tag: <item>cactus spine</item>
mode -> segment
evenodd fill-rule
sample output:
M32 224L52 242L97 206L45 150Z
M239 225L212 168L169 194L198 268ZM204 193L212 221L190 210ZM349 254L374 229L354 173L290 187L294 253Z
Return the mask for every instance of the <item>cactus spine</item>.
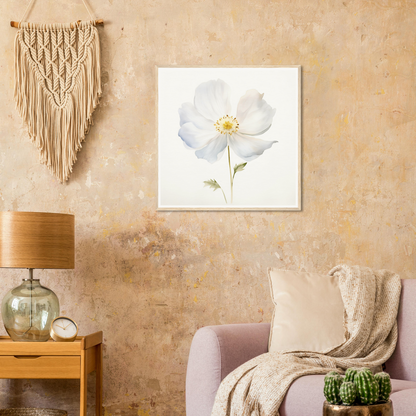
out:
M356 385L352 382L344 381L341 386L340 389L340 396L342 403L349 406L353 405L356 399L357 395L357 389Z
M351 367L346 370L345 375L344 382L354 382L354 378L357 373L360 369L360 368L355 367Z
M361 403L365 405L373 404L378 401L379 393L379 386L378 382L374 378L372 372L367 368L363 368L355 375L354 382L356 384L357 388L360 398Z
M388 401L392 388L389 374L388 374L384 372L379 372L381 373L377 373L374 377L375 379L378 383L379 387L379 400L382 401Z
M327 374L325 378L324 394L328 402L332 404L338 404L341 402L340 393L340 388L343 381L342 377L338 374Z
M339 375L339 373L335 371L330 371L330 372L326 374L325 378L329 376L336 375L334 376Z

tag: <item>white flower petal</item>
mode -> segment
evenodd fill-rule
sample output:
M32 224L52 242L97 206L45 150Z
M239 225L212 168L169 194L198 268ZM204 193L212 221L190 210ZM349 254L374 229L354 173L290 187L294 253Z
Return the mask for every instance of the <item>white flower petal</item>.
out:
M218 134L218 136L211 140L209 144L203 148L195 152L195 154L198 158L207 160L211 164L216 162L221 159L222 156L227 145L227 135L222 135Z
M262 155L264 151L270 148L277 141L267 141L254 137L247 136L239 133L235 133L229 136L229 144L233 151L242 159L248 162L253 160Z
M207 130L215 130L214 121L209 120L200 114L192 103L184 103L178 111L180 116L180 126L181 126L191 121L198 129Z
M272 123L276 110L271 107L263 98L264 94L260 94L257 90L252 89L247 91L245 95L240 98L237 108L237 115L236 117L240 125L239 132L250 135L258 135L262 134L269 129Z
M187 146L193 149L199 149L207 145L214 137L219 134L215 131L211 131L199 129L191 122L187 122L179 130L178 135L184 142Z
M196 88L194 100L194 104L197 110L201 115L210 120L216 121L221 117L230 114L231 110L230 95L230 86L221 80L212 80L202 83Z

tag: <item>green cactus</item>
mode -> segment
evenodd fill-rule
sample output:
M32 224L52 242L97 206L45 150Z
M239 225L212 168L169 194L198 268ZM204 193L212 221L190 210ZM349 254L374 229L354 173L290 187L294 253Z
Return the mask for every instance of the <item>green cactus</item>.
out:
M331 371L325 375L325 379L330 376L331 376L335 375L333 376L339 375L339 373L335 371Z
M335 376L339 376L340 374L335 371L331 371L325 375L325 379L324 380L328 379L326 378L328 377Z
M341 402L340 396L339 394L341 385L343 381L342 377L338 374L327 374L325 378L324 394L328 402L332 404L340 404Z
M353 405L356 399L357 395L357 389L356 385L352 382L348 382L344 381L341 386L340 389L340 397L343 404L349 406Z
M367 368L363 368L357 372L354 378L354 383L356 384L361 404L367 405L372 404L378 401L379 393L379 383L375 380L371 370Z
M354 382L354 378L357 373L360 369L361 368L355 367L351 367L346 370L345 375L344 382Z
M377 373L374 377L377 382L378 382L379 388L379 401L383 401L388 402L389 398L392 388L389 374L384 372L379 372L381 373Z

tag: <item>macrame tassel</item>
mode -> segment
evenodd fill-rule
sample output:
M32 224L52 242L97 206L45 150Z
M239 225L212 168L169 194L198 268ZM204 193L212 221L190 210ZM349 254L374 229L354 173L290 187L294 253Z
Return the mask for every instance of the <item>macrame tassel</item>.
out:
M92 116L101 95L100 50L98 32L94 25L89 22L73 23L74 29L68 24L36 25L23 23L16 36L15 43L15 96L17 108L32 141L38 148L40 161L62 182L68 180L79 151L92 123Z

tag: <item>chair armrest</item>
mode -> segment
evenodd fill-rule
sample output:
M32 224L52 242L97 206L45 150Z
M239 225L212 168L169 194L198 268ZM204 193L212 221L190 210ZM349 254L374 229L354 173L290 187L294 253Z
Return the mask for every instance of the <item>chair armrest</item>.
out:
M237 367L255 357L268 351L268 341L270 329L270 323L263 323L259 324L242 324L224 325L203 327L196 332L192 342L188 362L186 380L186 416L210 416L214 403L216 393L222 380Z

